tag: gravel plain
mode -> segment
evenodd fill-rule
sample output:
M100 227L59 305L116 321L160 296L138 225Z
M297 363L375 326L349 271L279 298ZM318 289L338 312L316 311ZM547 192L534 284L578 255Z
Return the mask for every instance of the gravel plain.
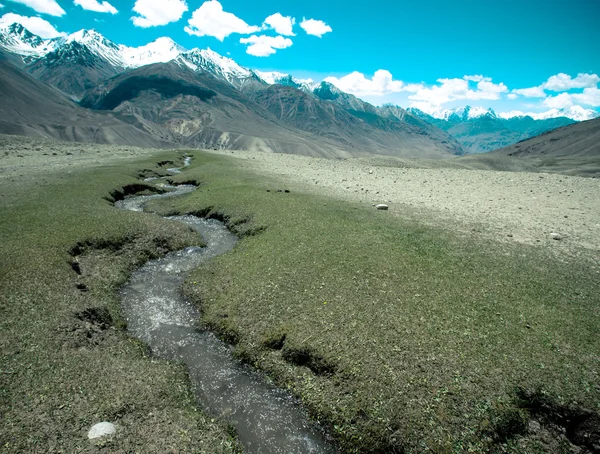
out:
M243 165L265 175L278 176L292 188L327 194L340 199L371 205L383 203L389 205L389 213L396 216L412 216L423 222L455 230L466 234L522 243L547 245L557 252L572 255L585 255L597 262L600 256L600 179L542 173L449 168L446 161L439 161L438 168L432 168L432 161L427 161L427 168L419 168L419 161L397 161L394 167L371 159L332 160L290 155L235 151L227 153L242 161ZM553 239L553 233L560 235L560 240Z

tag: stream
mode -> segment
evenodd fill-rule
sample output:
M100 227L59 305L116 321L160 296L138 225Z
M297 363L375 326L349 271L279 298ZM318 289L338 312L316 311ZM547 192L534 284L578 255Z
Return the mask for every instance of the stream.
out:
M193 390L199 406L210 414L223 419L234 427L245 452L252 453L334 453L335 449L328 443L321 429L311 421L296 399L271 383L265 377L231 356L231 348L216 338L210 331L198 327L197 322L202 314L181 295L181 286L190 272L206 261L232 250L237 242L237 237L228 231L224 224L218 221L187 215L166 218L186 224L198 232L206 243L206 247L191 247L171 253L160 259L148 262L134 273L128 282L120 291L122 306L130 334L150 346L153 355L165 359L182 362L187 366ZM131 197L117 202L115 206L124 210L143 211L146 203L153 199L174 197L192 192L197 187L187 185L167 186L169 193ZM182 169L168 169L172 173L178 173ZM189 157L184 164L189 165Z

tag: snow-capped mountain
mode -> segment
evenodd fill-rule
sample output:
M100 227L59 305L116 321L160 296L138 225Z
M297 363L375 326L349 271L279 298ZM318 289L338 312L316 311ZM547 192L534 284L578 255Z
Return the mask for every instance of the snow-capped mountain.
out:
M523 117L530 117L536 120L544 120L565 117L578 122L589 120L600 117L600 113L590 109L586 109L580 106L573 106L567 109L557 109L555 108L545 112L539 113L525 113L521 111L511 111L498 114L500 118L507 119Z
M254 73L264 82L269 85L273 85L277 84L295 87L307 92L313 92L320 84L313 81L313 79L299 79L287 74L279 72L266 72L254 70Z
M52 40L45 40L30 32L20 24L15 23L5 28L0 30L0 47L11 53L16 54L22 57L24 61L30 61L33 59L41 57L55 49L56 45L56 41Z
M482 107L476 106L467 106L461 107L457 107L450 109L445 109L440 107L436 108L430 108L425 111L415 108L408 108L407 111L418 115L425 114L436 119L450 121L467 121L482 117L497 118L497 114L490 108L487 109Z
M502 148L543 133L547 131L574 123L574 120L556 112L556 116L541 117L535 118L518 113L514 115L497 114L491 109L466 106L467 107L434 112L437 116L432 115L415 108L406 109L412 114L430 123L447 132L457 139L462 146L471 153L480 153Z
M183 47L174 42L171 38L166 37L162 37L146 45L138 47L130 47L119 45L119 52L120 64L127 68L135 68L156 63L165 63L174 60L181 54L187 51Z
M209 49L194 49L190 51L181 52L174 60L179 64L183 64L195 71L202 70L209 72L239 88L244 81L255 76L252 70L239 65L232 59L224 57L208 48Z

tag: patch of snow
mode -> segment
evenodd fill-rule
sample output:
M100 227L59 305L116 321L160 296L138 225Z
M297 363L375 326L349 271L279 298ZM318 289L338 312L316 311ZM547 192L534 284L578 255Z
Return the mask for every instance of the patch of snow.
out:
M182 53L187 51L168 37L161 37L146 45L138 47L119 46L122 62L127 67L134 68L156 63L165 63L176 59Z
M555 108L548 111L539 113L531 112L526 113L521 111L515 111L505 112L498 114L500 118L507 119L518 117L524 117L528 116L536 120L544 120L556 118L565 117L575 121L584 121L600 117L600 113L594 110L584 108L577 105L566 109L557 109Z

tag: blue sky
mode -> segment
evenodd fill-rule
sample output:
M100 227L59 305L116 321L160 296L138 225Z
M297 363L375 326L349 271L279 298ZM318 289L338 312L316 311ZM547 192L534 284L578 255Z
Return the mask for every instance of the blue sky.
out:
M85 28L94 28L112 41L131 46L142 45L166 35L187 48L208 47L252 69L280 71L319 81L326 78L343 89L376 104L393 102L405 107L413 105L427 109L446 108L469 104L505 111L543 112L553 108L568 108L574 105L596 110L600 109L600 50L600 0L508 0L495 2L466 0L370 1L334 0L274 1L208 0L1 0L0 16L10 13L29 18L37 16L51 24L58 32L69 33Z

